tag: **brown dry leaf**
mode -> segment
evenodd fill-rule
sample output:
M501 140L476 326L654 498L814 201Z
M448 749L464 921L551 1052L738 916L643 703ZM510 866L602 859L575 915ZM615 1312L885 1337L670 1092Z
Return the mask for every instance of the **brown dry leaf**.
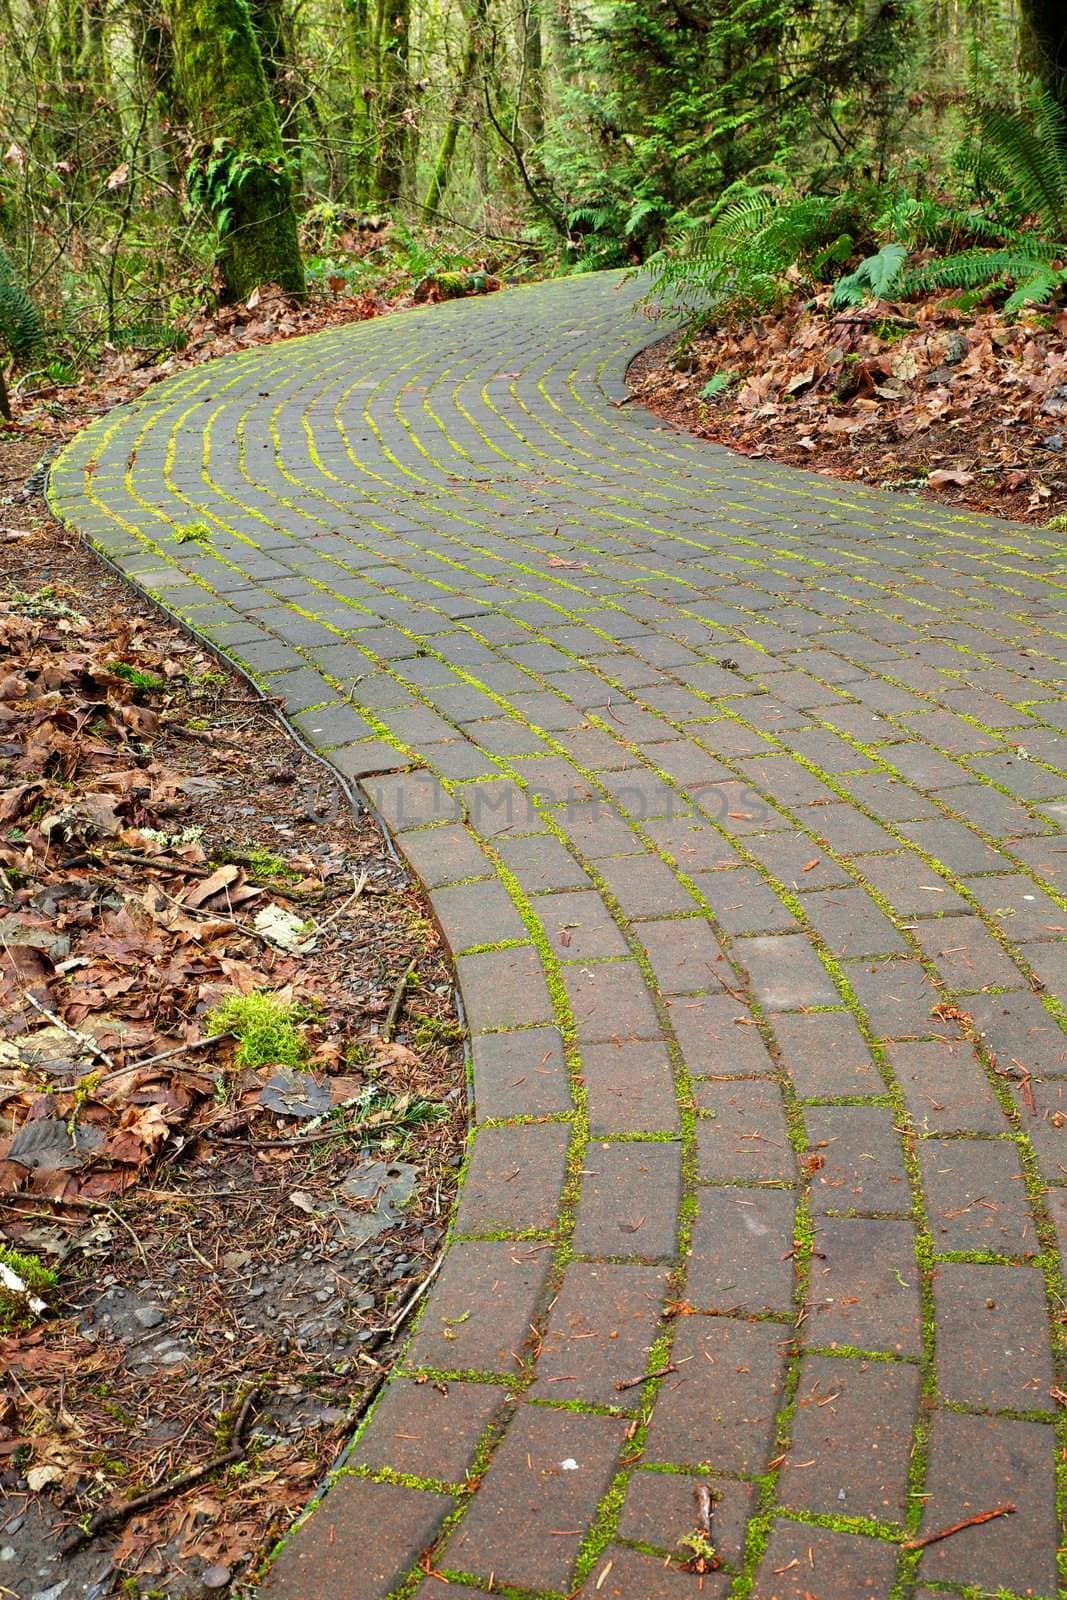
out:
M813 364L796 376L785 385L784 393L794 395L815 382L816 378L816 369Z
M118 1129L107 1138L102 1153L109 1159L125 1164L140 1166L146 1163L168 1136L170 1129L161 1108L155 1104L142 1107L130 1107L121 1116Z
M927 473L927 483L932 487L938 487L951 486L964 487L974 482L974 474L963 469L936 469Z
M194 909L198 908L215 895L236 882L241 875L241 869L235 865L230 864L221 866L207 878L196 883L181 896L183 904Z

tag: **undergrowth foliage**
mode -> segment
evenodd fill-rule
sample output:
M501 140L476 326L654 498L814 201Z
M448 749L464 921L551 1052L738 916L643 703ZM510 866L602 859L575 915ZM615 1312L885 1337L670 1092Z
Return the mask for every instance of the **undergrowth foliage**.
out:
M11 420L11 414L4 369L6 356L24 362L44 344L44 327L39 311L29 295L19 282L6 255L0 249L0 418Z
M5 254L0 249L0 352L6 352L16 359L28 357L41 346L44 340L44 327L39 311L27 292L18 281L13 268Z
M959 183L971 190L971 199L890 194L877 184L836 194L791 196L779 186L734 186L707 221L651 261L654 291L688 295L697 301L696 321L752 316L776 309L800 289L816 290L833 282L832 307L859 305L870 299L906 299L946 291L965 309L1002 293L1007 314L1059 298L1067 284L1067 114L1051 95L1039 92L1025 112L984 108L958 151L955 164ZM839 276L839 268L867 250L853 270Z

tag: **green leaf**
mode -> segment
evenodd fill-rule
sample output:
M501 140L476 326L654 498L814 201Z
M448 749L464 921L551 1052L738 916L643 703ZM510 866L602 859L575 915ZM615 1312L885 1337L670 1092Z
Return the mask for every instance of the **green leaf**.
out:
M831 306L859 305L868 297L879 299L888 298L899 286L908 251L898 243L889 243L875 254L864 259L854 272L840 279L835 286L830 300Z
M706 399L713 399L721 397L737 380L737 374L731 371L721 371L714 374L703 386L700 391L700 397Z

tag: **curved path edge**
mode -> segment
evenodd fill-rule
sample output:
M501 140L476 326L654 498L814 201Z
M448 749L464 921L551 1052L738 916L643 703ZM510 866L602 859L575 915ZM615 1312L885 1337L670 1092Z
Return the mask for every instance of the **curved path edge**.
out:
M241 663L375 809L425 888L451 947L469 1026L473 1130L446 1257L403 1356L326 1494L280 1549L263 1586L277 1600L408 1600L496 1593L529 1599L929 1600L977 1585L1013 1596L1056 1594L1063 1343L1061 1237L1067 1225L1067 1106L1063 573L1051 535L740 458L670 430L626 402L627 361L662 330L635 311L641 287L603 273L360 324L194 368L90 426L51 469L52 508L158 602ZM923 1535L1008 1502L1014 1512L928 1545Z

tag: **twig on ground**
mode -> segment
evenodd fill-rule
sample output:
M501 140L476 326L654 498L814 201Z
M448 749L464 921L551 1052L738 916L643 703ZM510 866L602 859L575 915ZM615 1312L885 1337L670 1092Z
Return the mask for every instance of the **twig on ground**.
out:
M38 1000L29 990L23 992L22 997L51 1023L72 1039L76 1041L87 1051L105 1064L111 1072L115 1070L112 1058L89 1036L69 1026L64 1020Z
M720 984L727 994L737 1002L742 1005L746 1004L743 994L726 983L719 972L715 970L714 966L708 963L708 967L712 974Z
M352 905L359 899L366 887L368 880L368 875L365 869L358 878L353 871L354 892L342 904L320 923L313 925L313 935L318 935L347 912Z
M204 1037L194 1042L171 1047L154 1055L128 1063L101 1076L97 1081L97 1086L138 1070L172 1058L204 1049L231 1036L229 1031ZM82 1086L77 1083L50 1086L50 1093L73 1092Z
M901 1542L904 1550L920 1549L945 1539L971 1527L980 1525L997 1518L1015 1513L1017 1507L1012 1503L1006 1502L925 1535Z
M162 886L158 884L154 886L157 892L181 911L205 921L220 923L256 940L266 948L272 950L276 948L266 936L250 925L242 923L233 918L218 913L187 905L166 891Z
M633 1379L617 1381L614 1386L617 1392L622 1392L640 1386L646 1382L666 1376L678 1370L673 1363L668 1363L666 1366Z
M85 1526L72 1533L62 1544L60 1553L64 1557L70 1556L102 1532L118 1524L123 1524L133 1516L183 1492L219 1470L240 1460L246 1451L243 1437L253 1406L261 1393L257 1388L250 1391L244 1401L234 1427L230 1449L160 1485L155 1489L122 1505L106 1508L96 1513Z
M415 962L411 961L395 986L380 1037L385 1043L390 1041L396 1026L406 993L409 980L415 971Z
M432 1268L401 1308L389 1326L388 1332L391 1337L397 1332L418 1302L428 1289L443 1264L446 1253L443 1249Z
M179 875L185 875L205 879L216 869L121 849L114 849L107 851L94 850L87 853L94 859L105 864L110 859L141 866Z

